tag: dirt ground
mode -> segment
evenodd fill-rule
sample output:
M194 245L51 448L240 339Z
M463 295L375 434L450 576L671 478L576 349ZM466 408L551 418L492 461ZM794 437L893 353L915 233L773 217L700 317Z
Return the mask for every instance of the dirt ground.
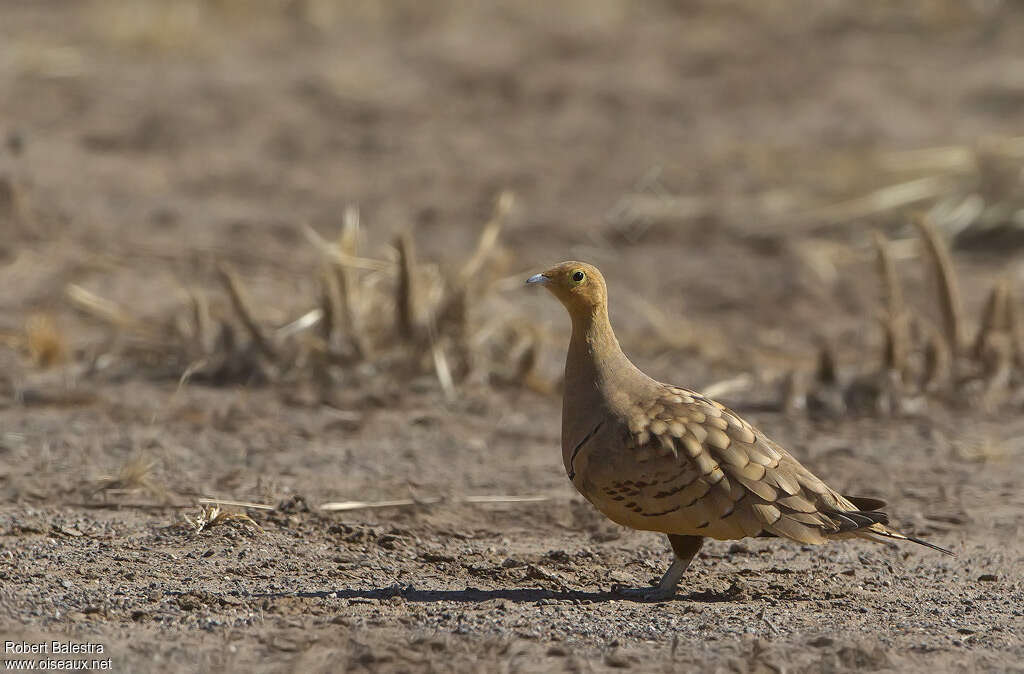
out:
M1024 671L1023 420L1019 401L992 407L935 401L907 415L842 414L825 419L781 411L777 384L788 369L811 369L821 339L831 340L845 369L873 361L880 342L871 227L894 239L910 305L925 307L933 298L907 214L943 195L857 212L856 197L922 177L879 160L924 148L968 146L1022 133L1024 10L1013 2L562 2L543 9L526 3L417 2L41 0L0 6L0 582L0 641L101 643L115 671ZM320 253L304 227L333 240L348 205L358 204L364 258L392 261L394 235L411 231L421 263L436 270L463 264L502 191L514 195L478 323L496 317L534 327L537 380L557 382L568 321L553 299L519 286L527 274L565 258L600 264L611 284L613 321L626 351L652 376L695 389L738 380L720 396L843 492L886 498L894 525L957 551L953 559L919 547L852 542L816 548L766 538L706 545L670 603L633 602L609 593L612 583L646 585L671 561L664 538L611 525L573 492L560 465L558 394L486 377L458 381L449 397L429 367L409 375L385 360L333 367L327 395L313 375L196 377L179 384L188 362L139 353L137 334L188 305L187 287L202 287L224 302L216 264L233 265L260 324L280 327L317 305ZM968 316L973 320L995 278L1024 287L1020 250L1013 237L954 249ZM259 531L237 519L196 533L189 524L201 496L269 504L274 510L248 510ZM68 296L72 283L131 315L117 320ZM325 502L415 500L408 506L322 511ZM467 496L540 496L541 501L477 503ZM1020 166L1003 194L1020 194Z

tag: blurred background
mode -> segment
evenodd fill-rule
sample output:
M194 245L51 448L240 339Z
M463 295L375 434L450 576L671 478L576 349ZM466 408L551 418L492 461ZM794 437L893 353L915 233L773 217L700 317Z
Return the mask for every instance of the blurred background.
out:
M361 250L383 259L398 232L412 232L424 262L454 264L469 257L502 192L514 198L499 243L512 254L491 277L525 271L573 256L612 266L612 283L748 340L783 328L802 349L825 315L832 330L859 330L866 290L850 272L870 258L871 226L898 240L909 236L907 209L930 210L943 233L975 251L963 264L1005 264L1019 241L1022 77L1020 8L1013 2L929 0L909 3L783 2L568 2L546 9L523 3L191 0L4 3L2 27L3 147L0 162L4 312L14 325L35 309L62 313L68 281L150 314L180 300L174 288L212 280L214 257L238 264L270 322L287 320L299 294L313 294L316 279L302 273L323 260L302 228L334 240L347 206L359 209ZM787 312L765 312L754 335L746 309L784 301ZM556 309L541 302L527 310L556 321ZM618 303L631 326L645 317Z
M147 537L205 496L265 503L292 515L250 513L281 541L260 544L271 561L300 540L345 546L296 502L366 501L539 493L551 503L507 513L463 505L442 511L357 510L353 522L379 534L397 518L430 545L445 545L455 521L494 532L526 528L528 545L572 548L581 529L598 548L589 582L602 584L608 566L629 569L638 540L662 555L660 544L614 532L574 498L558 462L559 386L569 321L551 297L521 288L524 277L566 258L594 262L610 281L613 322L628 353L652 376L713 393L750 417L845 490L897 500L911 529L954 547L958 537L1005 566L984 532L1019 528L1019 431L1024 334L1017 324L1024 241L1024 5L996 0L892 2L563 0L557 3L322 0L39 0L0 3L0 492L9 534L31 538L34 524ZM470 572L472 582L523 585L520 571L497 560L491 575ZM381 588L424 564L413 559L359 580ZM146 545L188 551L188 529ZM308 570L312 590L326 553L311 549ZM464 572L458 566L441 570L439 584ZM75 536L64 555L85 554ZM43 563L27 552L20 568Z

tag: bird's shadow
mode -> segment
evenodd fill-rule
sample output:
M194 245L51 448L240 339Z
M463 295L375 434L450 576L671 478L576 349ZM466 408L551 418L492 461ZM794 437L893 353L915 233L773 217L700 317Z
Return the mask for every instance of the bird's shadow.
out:
M409 602L424 603L454 602L461 603L483 603L495 600L502 600L518 603L535 603L541 601L603 603L613 601L622 601L638 603L659 603L663 601L684 601L704 603L717 603L740 599L731 587L723 592L705 591L679 594L668 600L656 600L622 595L612 591L598 592L536 588L487 589L467 588L463 590L428 590L396 585L395 586L364 589L345 588L319 591L268 593L255 593L249 596L256 598L284 598L288 597L360 600L378 600L399 597Z

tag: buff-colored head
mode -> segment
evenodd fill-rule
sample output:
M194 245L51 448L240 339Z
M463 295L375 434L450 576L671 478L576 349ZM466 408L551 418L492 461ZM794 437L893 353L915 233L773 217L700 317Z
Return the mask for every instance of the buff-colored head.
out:
M600 271L592 265L576 261L567 261L556 265L545 271L529 278L525 283L543 285L564 305L573 318L588 316L606 308L607 296L605 281Z

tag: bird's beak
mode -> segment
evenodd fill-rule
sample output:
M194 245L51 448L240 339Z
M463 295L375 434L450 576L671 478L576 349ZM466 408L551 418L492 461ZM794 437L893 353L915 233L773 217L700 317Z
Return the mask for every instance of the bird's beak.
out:
M525 284L538 284L545 285L549 279L545 274L541 273L532 276L526 280Z

